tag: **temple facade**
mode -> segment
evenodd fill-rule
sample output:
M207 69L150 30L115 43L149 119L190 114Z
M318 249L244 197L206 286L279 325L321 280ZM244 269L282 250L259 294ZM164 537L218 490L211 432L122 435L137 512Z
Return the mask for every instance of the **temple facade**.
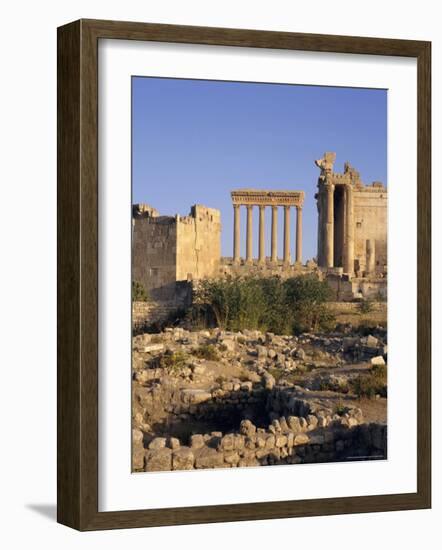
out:
M336 157L335 153L327 152L322 159L315 161L321 172L318 181L318 191L316 195L318 214L318 232L317 261L319 266L326 269L339 268L351 277L384 277L387 272L387 189L381 182L374 182L370 185L365 185L361 180L359 173L349 163L345 163L343 174L334 172L333 167Z
M247 215L246 236L246 255L245 262L250 265L253 261L252 251L253 247L253 207L259 208L259 246L258 263L263 265L266 261L265 250L265 208L270 207L272 212L271 231L271 253L270 262L274 264L278 262L277 252L278 246L277 240L278 230L278 208L282 206L284 213L284 228L283 263L289 266L292 262L290 251L291 227L290 221L292 208L296 208L296 228L295 241L296 245L295 262L299 264L302 262L302 209L304 201L304 191L271 191L251 189L240 189L231 192L234 214L233 261L237 264L241 263L240 250L240 212L241 206L245 207Z

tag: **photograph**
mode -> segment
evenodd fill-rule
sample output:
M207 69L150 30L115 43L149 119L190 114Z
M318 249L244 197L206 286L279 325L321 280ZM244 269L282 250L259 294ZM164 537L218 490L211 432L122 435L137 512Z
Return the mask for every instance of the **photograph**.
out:
M387 460L388 393L387 260L388 210L387 152L388 89L131 76L131 94L132 222L132 325L128 331L132 338L132 472L149 472L345 462Z

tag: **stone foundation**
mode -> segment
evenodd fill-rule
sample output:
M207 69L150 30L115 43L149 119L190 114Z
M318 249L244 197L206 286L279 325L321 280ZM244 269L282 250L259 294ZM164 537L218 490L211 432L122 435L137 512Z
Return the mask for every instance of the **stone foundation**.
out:
M160 324L170 317L178 308L176 302L155 302L151 301L149 302L133 302L132 307L132 329L136 332L144 328L147 328L153 325Z
M387 325L387 302L370 302L371 311L362 314L359 302L327 302L326 306L335 316L337 324L350 324L355 327L362 325L370 325L374 326L378 325L385 326Z
M138 406L158 421L152 426L156 436L149 436L140 430L134 430L133 438L134 454L133 469L137 471L149 471L216 468L342 461L364 459L387 459L387 429L385 425L376 423L364 424L361 410L355 407L347 407L337 414L318 403L305 400L296 388L275 386L270 377L264 381L264 385L247 382L241 384L225 383L222 387L211 391L194 389L178 390L156 387L137 394ZM194 434L194 428L199 425L208 429Z
M262 262L256 259L252 260L248 263L243 259L235 263L232 257L222 257L219 270L219 276L225 276L229 275L236 276L253 276L266 277L279 276L285 279L287 278L314 273L320 277L321 275L314 262L307 262L307 266L300 263L291 264L287 264L282 260L272 261L271 258L267 258Z

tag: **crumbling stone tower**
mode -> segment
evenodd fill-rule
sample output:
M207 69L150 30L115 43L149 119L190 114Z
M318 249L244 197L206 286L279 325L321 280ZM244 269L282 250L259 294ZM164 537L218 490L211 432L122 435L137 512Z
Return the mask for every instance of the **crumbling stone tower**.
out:
M132 279L141 283L153 300L172 301L178 305L185 301L190 280L214 276L218 272L221 254L221 226L220 211L200 205L192 206L189 216L160 216L157 210L145 204L135 204L133 208L133 229L132 246L133 250L132 271Z

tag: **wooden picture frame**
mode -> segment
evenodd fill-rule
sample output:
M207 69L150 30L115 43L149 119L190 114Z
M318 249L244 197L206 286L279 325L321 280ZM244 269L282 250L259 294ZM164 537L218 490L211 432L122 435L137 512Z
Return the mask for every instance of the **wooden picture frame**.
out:
M94 20L80 20L58 28L58 425L58 522L79 530L91 530L232 521L429 508L431 504L431 388L430 377L431 321L430 217L431 123L431 46L430 42L387 39L198 27ZM425 418L417 432L417 493L412 493L223 505L107 512L98 512L98 185L98 123L98 43L100 39L118 39L290 50L413 57L417 59L418 75L418 193L417 197L418 223L417 263L418 269L417 339L418 343L417 409L419 418Z

